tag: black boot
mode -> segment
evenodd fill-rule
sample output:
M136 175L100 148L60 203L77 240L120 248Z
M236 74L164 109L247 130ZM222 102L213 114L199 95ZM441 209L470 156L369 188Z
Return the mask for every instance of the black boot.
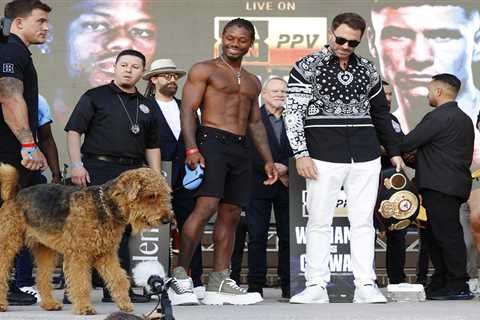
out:
M19 289L11 282L9 284L9 290L7 294L7 300L9 304L9 305L16 306L21 306L32 305L37 303L37 301L36 297L30 294L23 292Z
M146 303L150 302L150 298L147 297L141 294L138 294L134 293L132 289L129 290L129 295L132 302L133 303Z
M129 289L129 295L132 303L146 303L150 301L151 300L147 297L146 296L134 293L132 289ZM102 302L113 302L113 300L107 288L103 288L103 295Z
M64 291L63 302L63 304L71 304L71 300L70 302L68 295L66 291Z
M258 292L263 298L263 285L261 284L254 283L250 283L248 286L248 292Z
M281 297L284 298L289 299L291 296L290 289L289 285L288 287L282 287L282 293Z

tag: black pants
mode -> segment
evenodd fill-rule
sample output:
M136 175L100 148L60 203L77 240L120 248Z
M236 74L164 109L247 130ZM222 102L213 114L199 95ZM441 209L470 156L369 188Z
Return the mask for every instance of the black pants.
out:
M15 258L15 284L17 287L32 286L36 283L33 277L33 259L29 249L24 246ZM16 168L19 175L19 184L22 189L28 187L46 182L40 171L32 171L28 170L21 165L20 160L13 157L0 157L0 162L12 165ZM0 206L2 205L2 201L0 198Z
M469 278L466 269L466 248L463 236L463 230L459 220L459 209L463 200L457 197L448 195L434 190L425 189L420 191L423 197L423 203L428 215L428 226L425 232L425 241L430 252L430 256L435 270L431 280L432 289L444 287L456 291L463 291L468 289L466 282Z
M194 189L193 191L182 188L173 192L173 196L172 205L173 209L178 225L180 233L181 234L185 222L193 210L195 206L195 202L194 195L196 191ZM192 280L195 287L202 285L202 281L203 267L202 258L201 243L196 248L193 254L190 266Z
M234 248L231 259L231 272L230 277L238 284L240 284L240 274L242 266L243 256L244 251L245 247L245 243L247 232L247 226L246 217L241 216L237 225L235 236Z
M83 159L85 167L89 174L91 180L90 185L100 185L119 176L122 173L128 170L138 168L138 165L124 165L93 159ZM129 224L125 230L119 246L118 253L121 267L128 273L130 272L130 263L129 240L131 233L131 227ZM95 271L93 274L93 279L94 285L103 286L103 282Z
M282 288L289 288L290 284L289 249L289 210L288 189L277 184L276 188L272 188L272 197L268 199L252 199L247 210L248 237L248 284L265 286L267 269L267 239L271 216L272 206L274 211L277 235L279 239L278 264L278 272Z
M417 265L417 283L422 283L426 284L427 282L429 267L430 255L430 251L428 247L429 243L425 240L426 234L426 229L419 229L420 248L419 249Z
M404 272L406 248L405 243L406 228L402 230L394 230L386 232L387 238L386 261L387 273L389 280L389 284L397 284L405 282L406 276Z

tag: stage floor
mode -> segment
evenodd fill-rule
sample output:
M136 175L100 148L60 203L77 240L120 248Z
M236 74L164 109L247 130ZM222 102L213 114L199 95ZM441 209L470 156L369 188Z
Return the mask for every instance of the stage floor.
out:
M265 301L260 304L251 306L194 306L174 307L174 315L177 320L202 320L239 319L252 320L256 319L267 320L302 320L306 319L337 320L370 320L375 319L390 320L394 319L403 320L410 320L414 319L429 320L450 319L454 320L475 319L480 319L480 302L478 298L468 301L458 301L436 302L430 301L419 303L391 303L380 305L334 304L324 305L289 305L286 300L280 298L280 290L274 289L265 289ZM71 306L67 305L63 311L46 312L37 305L24 307L10 307L8 312L0 313L0 319L23 320L38 320L105 319L108 314L117 311L116 306L111 303L101 303L101 290L94 290L93 299L98 314L94 316L74 316L70 311ZM135 305L135 314L148 313L156 305L152 303ZM56 296L61 297L64 292L56 290Z

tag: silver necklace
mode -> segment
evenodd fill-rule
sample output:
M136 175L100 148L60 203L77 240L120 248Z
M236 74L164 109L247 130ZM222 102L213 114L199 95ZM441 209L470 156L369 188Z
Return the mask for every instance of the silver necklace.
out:
M136 100L136 115L135 122L133 122L122 99L118 93L117 95L118 99L119 99L124 110L127 115L128 118L131 125L130 130L134 135L137 135L140 131L140 126L138 125L139 105L139 100L137 95Z
M231 65L227 63L223 57L223 53L222 55L221 53L220 58L225 65L232 70L234 74L238 84L239 86L241 82L241 76L242 66L240 66L239 71L236 71Z

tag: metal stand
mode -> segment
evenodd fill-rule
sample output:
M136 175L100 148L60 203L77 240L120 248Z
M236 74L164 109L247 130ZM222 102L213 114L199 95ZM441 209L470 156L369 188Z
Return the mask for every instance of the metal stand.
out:
M158 297L158 302L153 311L146 315L145 314L145 319L152 320L160 319L163 320L175 320L172 307L171 302L168 296L168 290L170 286L170 281L163 282L163 280L157 280L156 285L152 287L151 291L150 296L154 296L154 295Z

